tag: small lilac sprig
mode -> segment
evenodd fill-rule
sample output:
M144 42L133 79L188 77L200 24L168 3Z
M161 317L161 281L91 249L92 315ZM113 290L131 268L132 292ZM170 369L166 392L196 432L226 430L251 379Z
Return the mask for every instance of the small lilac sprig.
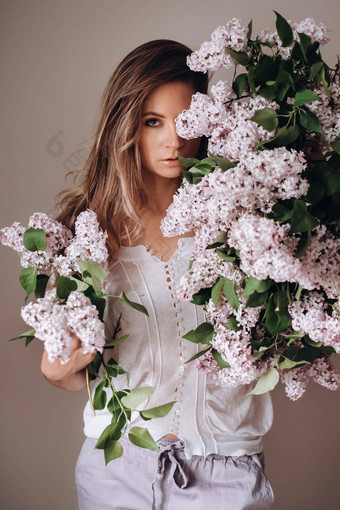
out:
M150 387L116 390L112 379L125 373L129 386L129 374L111 358L107 361L103 358L103 350L112 348L126 339L129 334L117 339L118 328L111 339L106 342L103 318L106 304L105 295L108 252L106 245L107 233L102 231L95 213L88 210L79 214L75 223L75 235L63 225L44 213L34 213L29 220L29 228L26 229L18 223L2 229L1 243L19 252L21 264L24 268L20 274L19 281L27 293L25 302L33 292L38 301L26 304L21 310L21 316L32 329L12 339L26 338L26 346L36 337L42 341L50 363L57 362L63 364L68 363L72 348L72 335L76 335L82 345L84 354L97 352L94 359L86 369L86 380L89 397L93 412L107 408L112 415L111 424L103 430L95 448L104 449L105 464L122 455L123 449L119 441L120 437L125 433L131 420L131 410L137 410L143 420L162 417L168 414L175 402L171 402L154 408L141 410L137 409L154 389ZM158 450L158 446L147 430L141 427L131 427L128 432L130 441L140 447ZM142 304L131 302L123 291L120 295L111 296L119 299L128 306L148 315L147 311ZM90 389L90 379L101 378L99 371L101 367L104 373L104 378L96 387L93 400ZM107 402L106 387L112 391L112 398Z

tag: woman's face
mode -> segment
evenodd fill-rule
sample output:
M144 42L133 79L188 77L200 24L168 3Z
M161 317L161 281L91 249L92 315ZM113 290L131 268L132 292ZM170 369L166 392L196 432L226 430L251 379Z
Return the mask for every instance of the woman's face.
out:
M141 155L143 170L167 178L174 178L178 177L184 168L180 166L176 156L195 157L198 151L200 139L187 140L183 139L177 134L175 126L175 119L184 109L188 109L190 105L192 96L195 92L191 84L183 82L169 82L158 87L148 96L143 105L142 118L141 134L139 146Z

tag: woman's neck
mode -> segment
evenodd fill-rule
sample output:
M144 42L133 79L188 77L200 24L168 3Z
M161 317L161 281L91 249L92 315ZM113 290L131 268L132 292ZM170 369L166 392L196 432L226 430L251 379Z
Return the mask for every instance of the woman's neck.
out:
M173 196L180 184L180 179L167 179L154 174L146 173L143 178L148 199L148 204L146 208L147 212L161 218L165 216L167 208L169 207L173 200Z

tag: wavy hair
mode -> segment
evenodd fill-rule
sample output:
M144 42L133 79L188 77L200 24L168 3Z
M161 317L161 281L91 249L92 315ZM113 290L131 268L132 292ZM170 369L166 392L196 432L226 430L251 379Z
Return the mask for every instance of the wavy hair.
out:
M162 39L151 41L141 45L129 53L120 63L110 78L104 90L100 106L98 123L89 155L83 165L78 169L70 172L74 177L74 184L79 178L80 182L75 188L61 192L58 196L59 201L57 205L59 212L57 219L73 230L77 215L88 208L96 212L101 228L109 232L107 243L111 261L115 258L122 242L127 240L130 245L137 241L142 231L139 213L147 206L147 198L142 178L142 165L138 146L140 137L141 118L143 102L154 89L167 82L178 81L190 83L196 92L207 93L209 75L189 70L186 64L186 57L192 52L189 48L175 41ZM197 157L204 157L206 152L206 139L202 138Z

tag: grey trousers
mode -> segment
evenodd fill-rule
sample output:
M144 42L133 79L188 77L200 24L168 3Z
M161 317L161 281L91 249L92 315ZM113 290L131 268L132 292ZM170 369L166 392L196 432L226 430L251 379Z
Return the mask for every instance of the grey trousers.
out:
M160 452L146 450L133 445L124 437L121 442L124 449L123 457L114 460L105 466L103 450L93 450L97 439L87 438L82 447L76 466L75 477L78 494L79 510L234 510L269 510L273 501L273 492L264 472L263 453L248 456L228 457L213 454L206 457L194 456L189 460L185 458L183 442L164 438L158 441Z

